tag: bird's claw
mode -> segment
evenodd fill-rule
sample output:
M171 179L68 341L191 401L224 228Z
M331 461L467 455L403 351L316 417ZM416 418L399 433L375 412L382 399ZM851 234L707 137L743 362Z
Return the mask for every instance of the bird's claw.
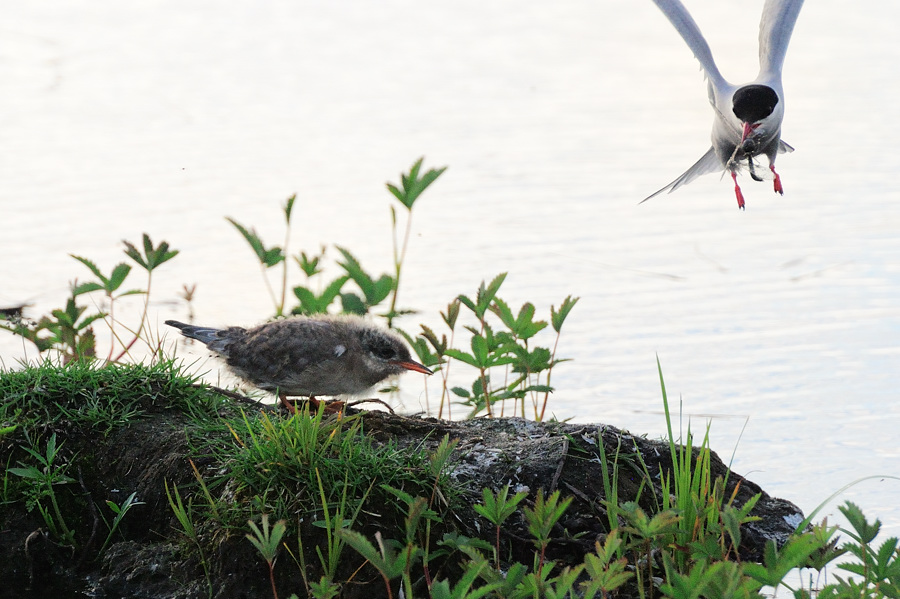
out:
M774 168L774 165L770 165L770 169L774 175L775 179L774 180L774 191L782 196L784 193L783 186L782 186L780 177Z
M741 190L739 185L737 181L736 173L733 171L731 175L735 185L734 189L738 206L740 210L745 210L745 201Z

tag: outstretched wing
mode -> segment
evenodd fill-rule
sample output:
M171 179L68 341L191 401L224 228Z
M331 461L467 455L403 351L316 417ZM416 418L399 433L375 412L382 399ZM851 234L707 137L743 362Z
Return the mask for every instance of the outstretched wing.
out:
M793 30L804 0L767 0L764 6L760 24L759 47L760 77L767 76L774 77L779 80L785 56Z
M712 85L719 89L728 85L720 73L714 61L709 46L696 23L680 0L652 0L664 14L679 33L700 63Z
M716 154L713 147L711 147L700 159L679 177L666 186L652 194L640 202L640 204L664 192L670 193L699 177L705 174L716 172L723 170L723 166Z

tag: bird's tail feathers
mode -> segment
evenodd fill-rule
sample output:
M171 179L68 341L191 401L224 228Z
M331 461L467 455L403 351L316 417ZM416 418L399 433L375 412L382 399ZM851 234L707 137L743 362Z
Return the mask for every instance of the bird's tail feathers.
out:
M671 193L680 187L689 183L702 175L720 171L723 167L717 156L713 147L711 147L699 160L680 176L666 186L652 194L639 203L645 202L650 199L665 192Z
M166 320L165 324L179 329L184 336L190 338L195 339L205 344L215 351L221 351L224 349L223 342L226 341L219 336L223 329L219 329L208 327L202 327L190 325L172 320Z

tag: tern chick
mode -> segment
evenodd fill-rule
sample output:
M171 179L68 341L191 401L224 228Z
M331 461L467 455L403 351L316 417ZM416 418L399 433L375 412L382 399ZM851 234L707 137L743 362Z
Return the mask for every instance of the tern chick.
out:
M184 336L198 340L220 355L235 374L262 389L277 393L282 403L291 411L295 411L286 396L308 396L313 403L316 396L358 395L390 376L409 370L431 375L432 371L411 358L410 352L400 336L393 332L374 325L361 317L348 315L336 316L323 315L276 320L250 329L235 327L220 329L189 325L169 319L165 324L179 329Z

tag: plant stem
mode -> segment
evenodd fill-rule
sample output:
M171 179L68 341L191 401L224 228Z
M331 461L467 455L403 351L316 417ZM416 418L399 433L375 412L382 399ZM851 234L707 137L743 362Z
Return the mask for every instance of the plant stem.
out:
M265 263L261 263L261 270L266 286L268 292L275 308L278 316L282 315L278 307L278 303L273 289L266 273L266 267Z
M558 343L561 333L558 331L554 344L549 364L551 364L547 370L547 375L546 384L549 388L550 385L553 366L557 349ZM546 391L538 422L543 422L546 408L549 398L550 391Z
M398 254L396 231L396 221L394 222L393 231L393 246L395 273L394 286L390 306L388 311L387 322L389 329L392 325L392 321L395 315L402 267L407 249L411 231L412 209L410 206L408 213L402 247Z
M288 219L284 241L283 250L284 254L282 278L281 298L280 303L276 305L277 316L282 316L284 311L284 307L286 299L286 294L288 271L288 246L291 232L289 219Z
M278 595L274 578L274 561L268 561L269 570L270 576L270 580L274 599L278 599Z
M114 324L115 326L114 309L114 299L111 294L108 295L110 302L109 314L110 324L111 344L107 358L107 362L111 362L114 349L115 341L116 336L115 335Z

